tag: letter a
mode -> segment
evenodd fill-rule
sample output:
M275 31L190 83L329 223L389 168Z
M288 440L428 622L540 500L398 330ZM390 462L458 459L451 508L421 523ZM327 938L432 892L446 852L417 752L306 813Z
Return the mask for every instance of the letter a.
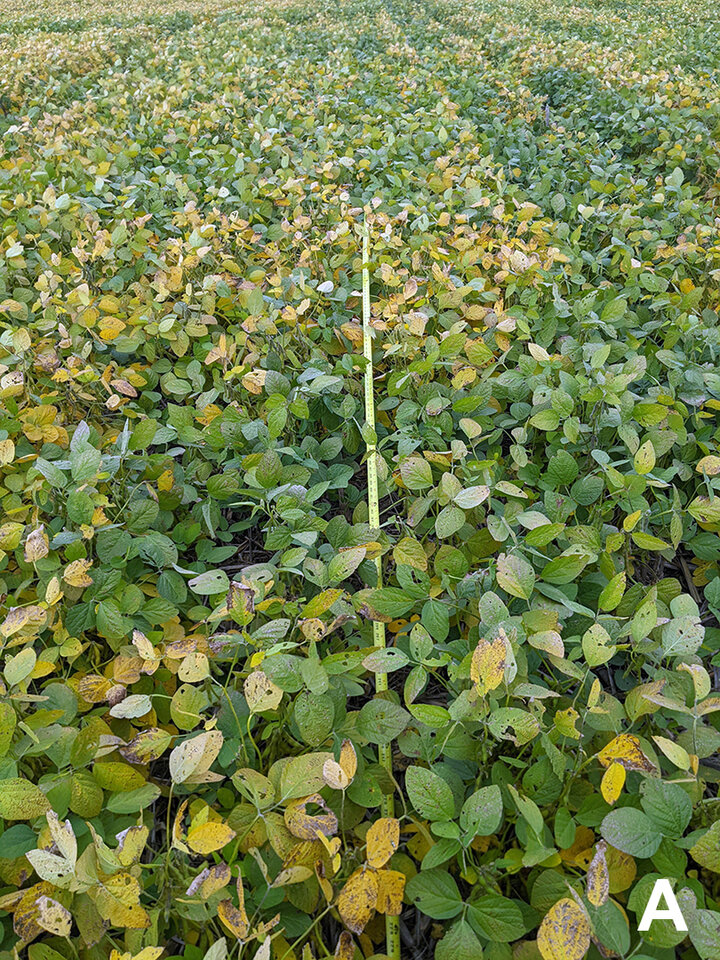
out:
M637 929L641 932L649 930L652 921L658 919L668 919L672 920L677 931L687 931L688 928L674 893L669 879L657 879L640 922ZM668 909L657 909L662 897L666 902Z

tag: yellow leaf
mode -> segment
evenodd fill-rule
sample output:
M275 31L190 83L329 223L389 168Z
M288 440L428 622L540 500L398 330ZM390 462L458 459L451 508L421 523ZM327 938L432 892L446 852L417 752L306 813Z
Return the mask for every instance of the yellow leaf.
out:
M604 767L608 767L613 763L619 763L628 771L651 773L655 772L655 766L643 753L638 738L630 734L621 734L616 737L597 754L597 758Z
M335 960L354 960L355 952L355 946L351 934L344 930L340 935L334 953Z
M378 912L392 916L399 916L401 912L406 878L404 874L399 871L382 869L378 871L378 890L376 908Z
M331 588L323 591L319 594L311 599L303 608L300 615L304 618L312 618L319 617L331 608L334 603L342 596L344 591L338 588Z
M139 901L141 889L138 880L127 872L120 872L109 877L93 888L93 898L100 914L114 926L125 927L132 929L147 929L150 925L150 918L144 909L140 906Z
M203 653L196 651L187 655L181 663L178 669L178 678L183 682L187 682L192 683L201 681L210 675L210 669L208 657Z
M202 733L176 746L171 752L169 760L169 771L174 783L193 783L208 782L218 777L207 772L220 751L223 741L223 736L220 731L215 730Z
M635 879L637 868L633 857L609 845L606 850L606 859L609 875L609 892L613 894L620 893L630 888Z
M100 703L105 701L109 692L113 685L108 679L99 675L90 674L81 678L78 684L78 692L81 698L89 703Z
M39 923L39 908L37 902L40 897L49 895L54 889L50 883L44 881L19 892L21 896L14 908L13 928L15 933L23 943L28 943L44 932Z
M244 891L241 878L239 875L236 886L238 897L238 907L236 908L230 899L221 901L218 906L218 916L222 922L238 940L243 940L247 937L249 930L249 922L245 908L244 897Z
M504 633L500 630L500 635L491 642L483 638L480 639L472 657L470 673L477 691L481 696L490 691L495 689L503 682L506 663L506 642Z
M13 462L15 455L15 447L14 442L10 439L6 439L1 441L0 442L0 465L7 465Z
M190 828L187 838L187 844L196 853L205 855L221 849L237 835L227 824L219 822L207 822Z
M49 553L49 540L44 531L44 527L40 526L29 534L25 541L24 556L25 561L29 563L33 563L37 560L44 558Z
M7 551L15 549L20 542L24 528L23 524L13 521L9 521L0 525L0 548Z
M378 876L375 871L359 868L350 877L338 896L337 907L342 920L349 929L356 934L360 934L372 916L377 900L379 885Z
M323 766L323 779L327 785L336 790L345 790L350 784L350 780L342 768L340 764L333 759L327 759Z
M653 736L652 738L655 744L668 759L676 766L680 769L688 770L691 764L690 760L690 756L684 748L670 739L660 736Z
M257 369L250 372L241 378L242 385L251 393L255 395L261 394L266 379L267 371L261 369Z
M591 930L589 922L584 912L573 899L563 898L553 905L544 918L537 934L537 946L544 960L582 960L590 946Z
M623 523L623 529L627 532L631 532L634 528L642 515L642 510L636 510L624 518Z
M709 476L717 476L720 472L720 457L711 455L702 458L697 464L696 469L699 472L707 474Z
M314 794L308 797L289 801L284 814L285 823L288 829L294 836L304 840L315 840L319 833L329 837L337 831L338 824L336 815L328 809L320 794ZM324 809L326 813L314 816L307 813L307 805L312 803Z
M619 762L612 762L606 769L601 782L601 792L603 797L608 804L613 805L617 800L620 795L626 779L626 770Z
M172 469L167 469L157 478L157 487L159 491L164 492L170 491L172 489L174 482L174 475Z
M222 862L205 869L196 877L188 888L186 892L188 896L193 896L197 895L199 899L206 900L213 894L224 888L230 882L231 876L230 866Z
M243 940L247 937L249 926L246 914L240 911L233 905L232 901L228 899L222 901L218 904L217 911L219 919L238 940Z
M47 584L45 595L45 602L51 606L58 602L58 601L62 596L62 591L59 578L55 576Z
M609 873L605 855L607 844L601 840L597 845L595 854L588 868L587 875L587 898L593 906L599 907L606 903L609 897Z
M355 749L352 743L349 739L345 739L342 744L339 763L345 773L350 780L354 779L357 769L357 757Z
M0 632L2 636L8 637L16 633L21 632L25 638L35 636L47 621L47 611L36 605L11 608L7 616L0 627ZM21 641L15 640L15 644Z
M283 887L294 884L303 882L308 879L313 875L313 871L309 867L302 865L294 865L282 869L273 882L273 887Z
M383 867L396 851L399 845L400 831L399 821L394 818L379 818L370 827L366 836L366 855L368 864L375 869Z
M63 575L63 580L70 585L76 587L87 587L91 585L93 581L88 575L87 572L92 565L92 561L85 559L79 559L70 563L65 569Z
M648 440L642 444L635 454L633 462L635 470L638 474L643 475L650 473L654 467L656 462L656 454L651 440Z
M283 691L270 680L262 670L256 670L247 677L244 683L244 694L251 712L256 713L277 709L283 697Z
M71 931L72 919L70 912L56 900L44 895L37 898L38 915L37 922L44 930L53 935L63 937L68 937Z

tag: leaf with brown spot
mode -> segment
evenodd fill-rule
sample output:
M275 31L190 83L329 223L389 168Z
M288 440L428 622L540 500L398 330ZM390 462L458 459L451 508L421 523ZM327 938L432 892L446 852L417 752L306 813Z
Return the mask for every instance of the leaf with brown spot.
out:
M231 874L230 867L225 863L220 863L204 869L192 882L185 893L189 896L197 896L202 900L207 900L212 894L217 892L227 886L231 878Z
M544 960L582 960L590 947L591 937L591 928L587 917L578 904L571 898L563 898L552 906L541 923L537 936L537 946Z
M599 841L596 847L596 851L587 871L587 898L593 906L599 907L606 903L609 897L609 873L605 853L607 845L605 841Z
M334 954L335 960L354 960L355 952L355 945L351 935L348 931L343 931L338 939Z
M392 916L399 916L401 912L406 881L405 875L401 871L383 869L378 871L378 892L376 906L377 912Z
M13 928L15 933L23 943L28 943L44 932L44 928L39 924L39 914L38 899L43 896L48 896L55 891L50 883L44 881L26 889L14 908Z
M399 821L394 818L380 818L372 824L367 833L366 838L367 850L366 855L368 864L375 869L383 867L399 847L400 829Z
M472 657L470 672L471 678L478 693L482 696L498 687L503 682L506 663L506 639L504 633L500 630L500 635L490 642L483 638L480 639Z
M72 925L72 918L70 913L64 906L48 896L44 895L37 898L38 916L37 923L48 933L61 937L69 937Z
M378 876L376 871L360 868L351 875L338 896L337 905L338 911L344 923L353 933L360 934L372 916L377 902L379 886Z
M328 809L320 794L314 794L308 797L288 802L284 815L285 823L292 834L303 840L314 840L319 832L330 837L337 831L338 823L336 815ZM314 816L307 813L307 807L310 803L315 804L324 809L326 813Z
M654 773L656 768L643 752L638 738L631 734L621 734L617 736L600 751L596 755L601 764L607 768L613 763L618 763L623 766L625 770L646 773Z
M258 713L277 709L283 697L283 691L271 681L263 671L255 669L246 679L244 683L244 694L251 712Z

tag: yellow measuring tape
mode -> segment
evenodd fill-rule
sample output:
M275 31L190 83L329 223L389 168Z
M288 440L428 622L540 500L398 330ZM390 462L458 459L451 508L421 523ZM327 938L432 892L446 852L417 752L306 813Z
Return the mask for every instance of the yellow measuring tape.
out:
M363 228L362 289L363 327L363 348L366 361L364 389L365 405L365 421L370 430L370 438L366 439L368 498L368 516L370 528L380 530L378 478L375 427L374 377L371 328L370 320L369 241L369 231L366 223ZM386 947L388 956L396 960L400 960L399 917L386 916ZM392 752L390 744L378 746L379 761L392 777ZM386 647L385 623L372 621L374 647ZM383 796L380 809L384 817L394 817L394 797L391 793ZM376 692L388 691L387 673L376 673ZM374 560L377 573L377 587L382 587L382 561L379 555Z

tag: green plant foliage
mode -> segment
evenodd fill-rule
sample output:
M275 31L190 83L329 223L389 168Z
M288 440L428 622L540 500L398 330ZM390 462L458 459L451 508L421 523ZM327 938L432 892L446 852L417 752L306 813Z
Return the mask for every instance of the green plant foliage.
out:
M336 6L301 1L7 1L0 12L0 630L0 959L155 960L160 956L197 960L384 956L387 917L398 916L404 956L527 960L720 959L720 428L720 241L717 222L720 36L710 0L501 3L497 0L347 0ZM365 423L361 229L369 228L376 427ZM665 919L637 932L656 877L670 878L690 926L686 934ZM365 456L377 444L381 527L369 525ZM374 647L372 622L385 623L387 649ZM381 800L393 793L395 817L381 816ZM392 775L377 756L390 749Z

